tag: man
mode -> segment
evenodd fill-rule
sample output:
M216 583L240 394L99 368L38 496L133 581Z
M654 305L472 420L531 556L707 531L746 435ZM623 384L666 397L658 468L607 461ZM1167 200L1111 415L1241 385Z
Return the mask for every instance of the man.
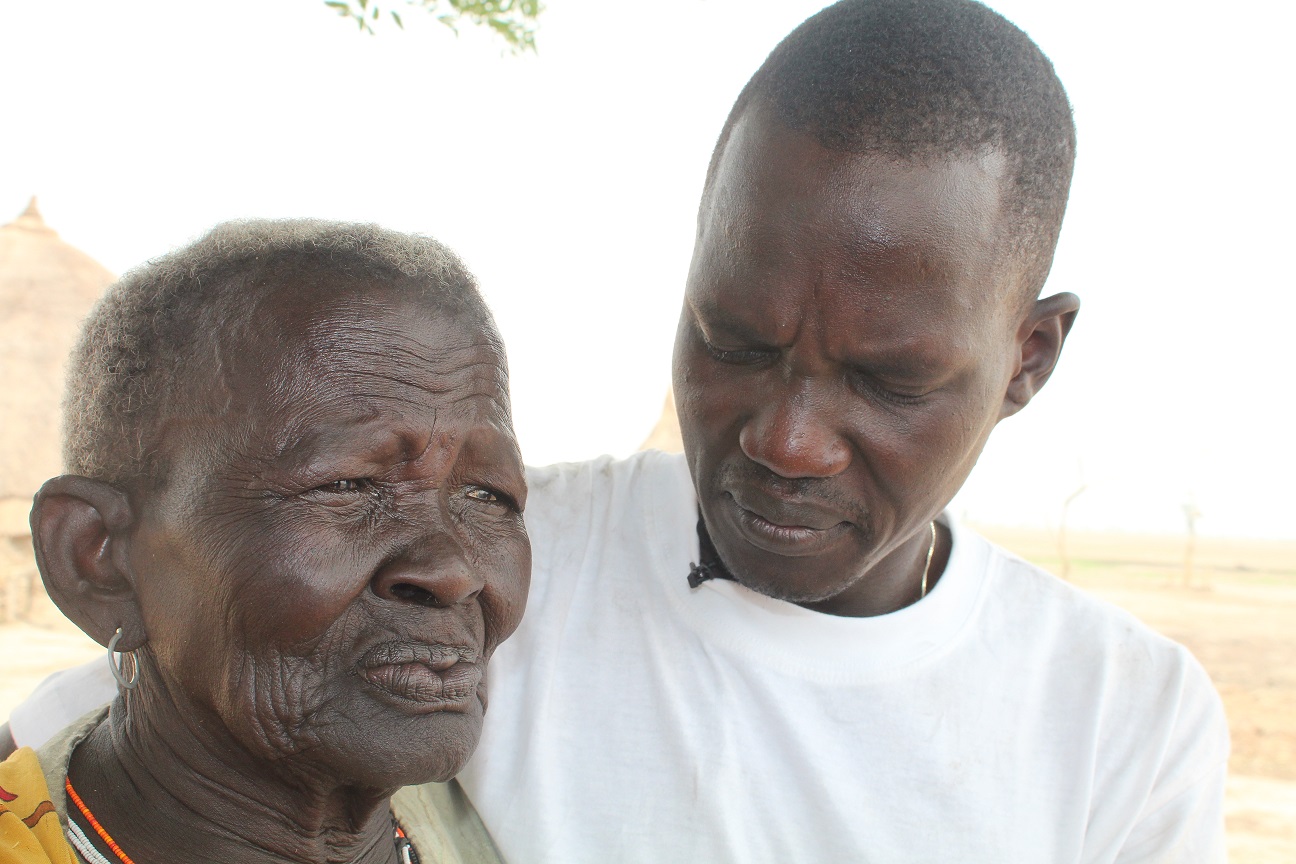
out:
M652 454L533 471L527 517L536 557L528 613L517 635L496 654L483 744L461 780L510 862L1020 861L1201 861L1222 858L1221 802L1228 742L1220 703L1204 673L1186 651L939 515L967 476L995 424L1023 407L1050 376L1079 305L1071 294L1041 298L1070 184L1075 139L1066 97L1045 56L1014 26L970 0L845 0L805 22L778 47L742 92L719 138L705 187L675 353L675 388L687 457Z

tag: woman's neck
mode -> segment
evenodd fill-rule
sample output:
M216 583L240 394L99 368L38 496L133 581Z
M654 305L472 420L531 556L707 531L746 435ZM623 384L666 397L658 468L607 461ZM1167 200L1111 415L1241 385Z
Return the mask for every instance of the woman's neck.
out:
M275 762L256 757L230 739L216 717L195 712L191 705L183 712L155 688L145 697L142 687L116 699L107 719L86 738L72 756L68 774L80 797L115 841L138 864L176 861L254 864L292 862L387 864L396 860L389 801L392 790L361 789L295 766L289 757Z

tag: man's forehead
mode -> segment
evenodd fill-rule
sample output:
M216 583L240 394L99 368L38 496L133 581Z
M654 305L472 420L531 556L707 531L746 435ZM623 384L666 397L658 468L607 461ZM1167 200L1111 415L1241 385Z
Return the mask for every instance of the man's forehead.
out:
M771 110L756 103L737 120L719 160L708 204L712 215L728 220L767 222L774 218L851 220L862 240L886 245L904 239L905 228L915 236L936 233L948 235L955 226L965 235L979 234L989 243L996 239L1007 190L1009 163L1002 153L989 147L960 153L903 156L877 151L856 152L828 149L811 136L790 129Z
M993 150L938 158L900 158L892 155L835 151L790 128L758 107L739 118L713 178L713 184L699 217L698 254L714 280L690 280L690 295L727 284L776 288L780 281L856 284L875 300L923 291L944 291L948 302L966 307L988 300L998 301L1018 279L1020 264L1002 242L1007 160Z
M973 333L1013 313L1005 300L1020 274L1020 263L1004 249L1000 233L1007 161L993 151L932 159L903 159L890 155L833 151L760 111L739 119L714 178L714 186L699 219L698 245L688 289L689 302L706 326L724 326L734 335L781 342L815 321L853 322L832 332L888 355L901 355L934 342L971 343Z

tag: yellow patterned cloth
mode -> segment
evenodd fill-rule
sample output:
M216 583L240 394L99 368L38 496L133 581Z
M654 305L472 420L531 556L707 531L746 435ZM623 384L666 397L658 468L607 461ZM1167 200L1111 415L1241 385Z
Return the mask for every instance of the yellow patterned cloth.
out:
M78 860L66 839L39 761L33 749L23 747L0 764L0 864L78 864Z
M39 758L30 748L23 748L0 765L0 864L81 864L81 860L73 851L64 835L66 799L63 788L72 753L107 717L108 706L100 707L66 728L41 747ZM424 861L440 864L504 864L490 836L459 784L453 780L446 783L431 783L399 790L392 800L392 812Z

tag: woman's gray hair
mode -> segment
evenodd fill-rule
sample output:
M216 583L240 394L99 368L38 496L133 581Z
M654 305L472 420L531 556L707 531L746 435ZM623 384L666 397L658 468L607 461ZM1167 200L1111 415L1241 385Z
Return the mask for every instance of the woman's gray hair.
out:
M434 307L451 315L467 314L495 337L493 322L471 274L455 253L432 238L390 231L375 225L300 219L224 222L195 242L129 272L108 289L86 321L70 361L64 408L64 470L128 489L160 484L164 470L153 457L159 423L177 400L189 398L195 356L210 334L239 334L245 331L260 300L282 288L289 274L334 275L354 284L411 284Z

